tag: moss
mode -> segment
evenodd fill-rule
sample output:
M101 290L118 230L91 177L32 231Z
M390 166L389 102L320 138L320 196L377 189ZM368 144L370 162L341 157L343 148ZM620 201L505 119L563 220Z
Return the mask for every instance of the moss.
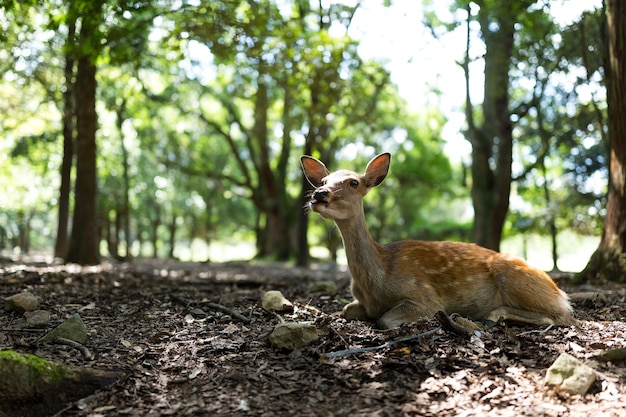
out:
M57 380L65 378L68 374L68 371L62 365L55 364L37 356L30 354L19 353L12 350L0 351L0 363L4 362L8 364L13 364L13 366L23 366L43 377L53 380Z

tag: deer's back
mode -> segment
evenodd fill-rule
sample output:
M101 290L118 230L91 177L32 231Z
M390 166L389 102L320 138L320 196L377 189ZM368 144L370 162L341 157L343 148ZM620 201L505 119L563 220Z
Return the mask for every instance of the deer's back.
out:
M560 290L545 272L530 266L520 259L472 244L459 242L432 242L407 240L385 245L387 254L386 258L387 280L407 282L419 285L412 285L413 291L418 292L427 289L437 295L446 311L454 311L473 317L482 315L502 305L517 306L536 305L538 310L542 309L548 296L553 297L560 294Z

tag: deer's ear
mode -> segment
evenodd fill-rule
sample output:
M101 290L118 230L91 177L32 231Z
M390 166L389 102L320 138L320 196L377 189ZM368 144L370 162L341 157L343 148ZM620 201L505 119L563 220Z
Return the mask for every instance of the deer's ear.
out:
M373 158L368 164L366 168L364 176L365 184L368 188L372 188L378 186L384 180L387 175L389 169L391 158L391 153L382 153Z
M320 161L312 157L305 155L301 157L301 163L305 176L311 185L315 187L319 187L322 183L322 179L330 174L330 173L324 164Z

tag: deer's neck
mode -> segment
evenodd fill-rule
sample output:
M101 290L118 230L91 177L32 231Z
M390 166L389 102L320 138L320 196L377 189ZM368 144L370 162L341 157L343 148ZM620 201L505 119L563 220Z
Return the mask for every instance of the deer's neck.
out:
M354 280L365 285L371 284L372 282L381 280L384 276L384 267L382 259L383 255L384 247L376 242L371 236L367 228L363 211L361 210L359 215L355 218L344 220L338 220L336 223L341 233L347 258L349 269Z

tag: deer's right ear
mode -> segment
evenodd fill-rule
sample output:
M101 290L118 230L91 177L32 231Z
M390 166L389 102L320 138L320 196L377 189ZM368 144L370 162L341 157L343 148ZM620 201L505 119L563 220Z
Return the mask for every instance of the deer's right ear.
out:
M330 174L330 173L324 164L320 161L312 157L305 155L301 157L301 163L305 176L311 185L315 187L319 187L322 183L322 179Z

